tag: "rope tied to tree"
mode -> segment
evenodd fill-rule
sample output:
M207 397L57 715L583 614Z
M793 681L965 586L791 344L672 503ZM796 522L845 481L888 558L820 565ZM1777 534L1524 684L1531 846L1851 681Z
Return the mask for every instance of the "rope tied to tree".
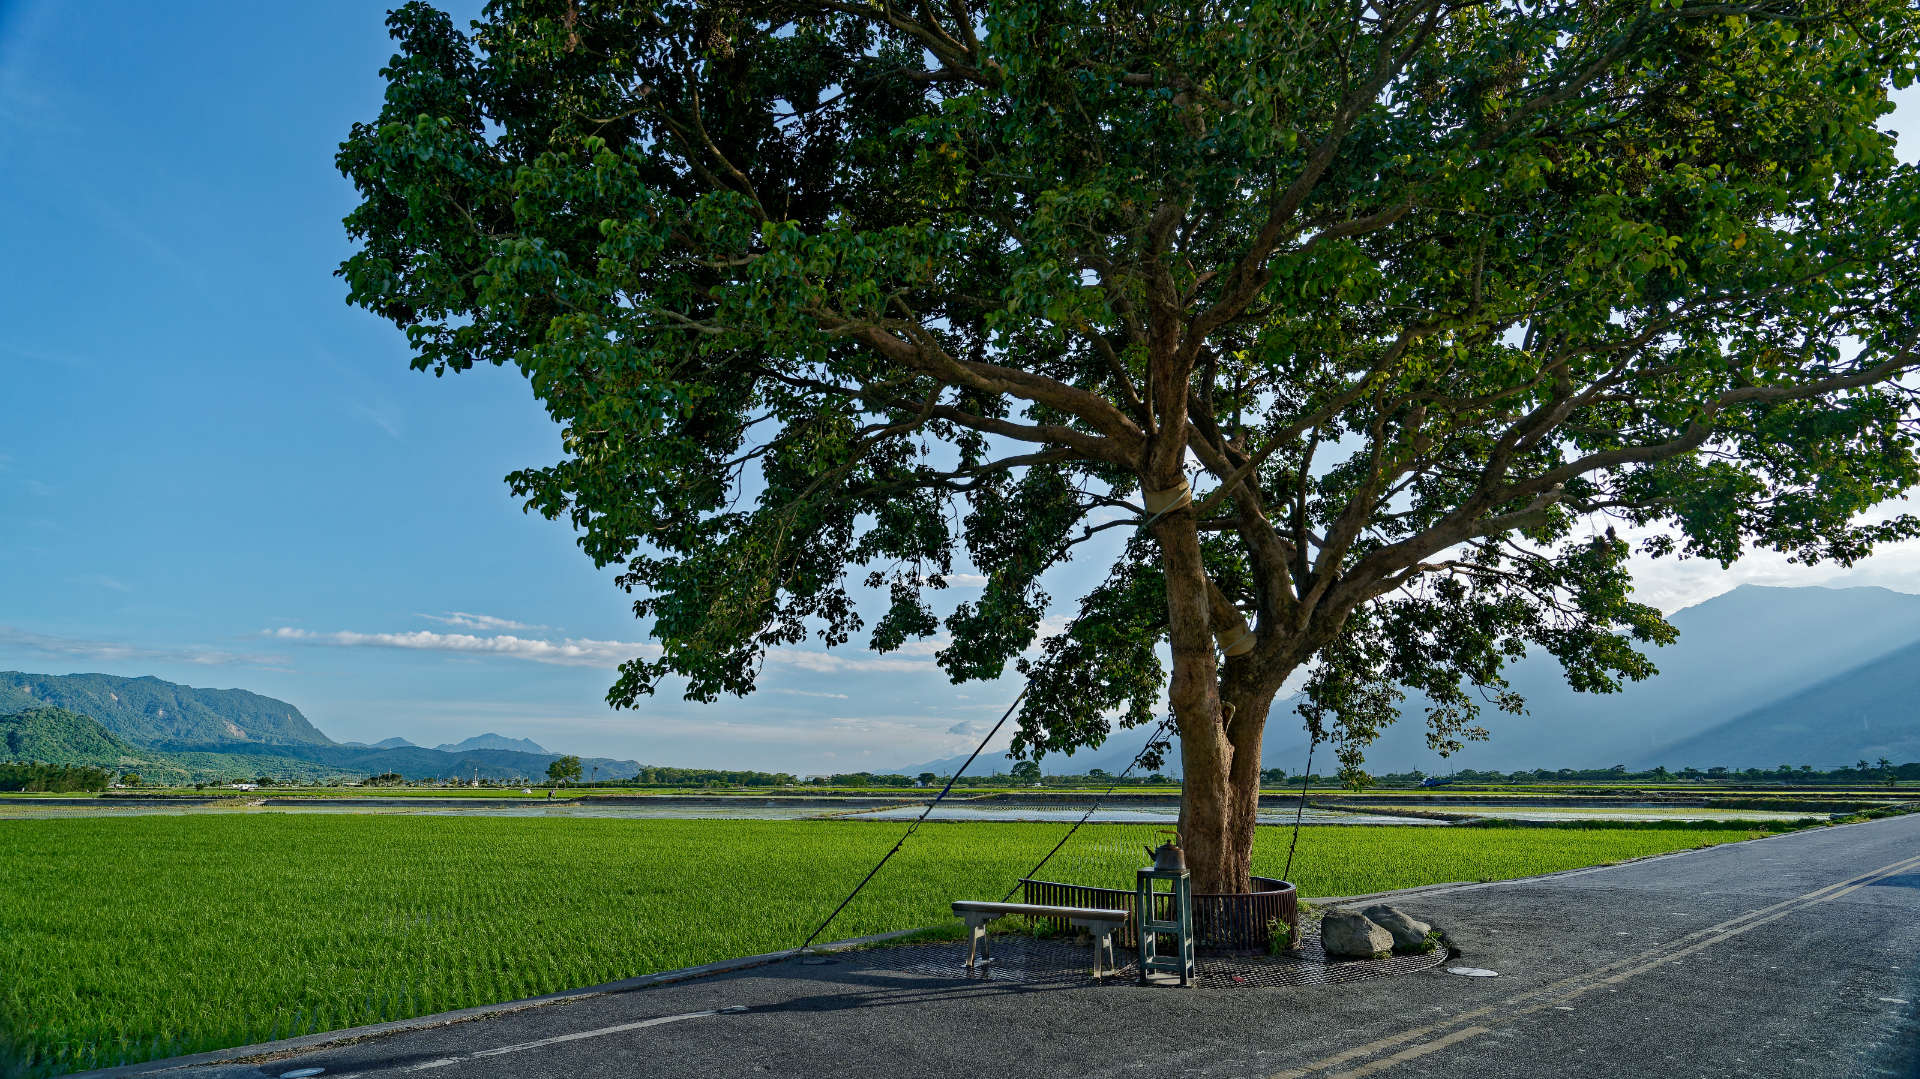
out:
M1296 809L1296 819L1293 827L1286 864L1281 879L1291 881L1290 875L1303 817L1311 771L1311 762L1318 738L1310 737L1309 748L1302 776L1302 793Z
M900 850L951 791L955 783L977 759L1016 710L1030 687L1024 685L1008 708L943 787L881 858L792 954L804 953ZM1003 903L1019 890L1022 883L1039 872L1092 816L1100 806L1147 757L1175 722L1171 713L1156 726L1128 766L1067 831L1056 845L1001 897ZM1149 528L1168 514L1192 504L1192 488L1184 478L1176 487L1161 491L1142 491L1149 517L1137 523L1139 528ZM1245 626L1231 641L1217 634L1218 643L1226 656L1243 655L1255 646L1255 633ZM1297 814L1293 837L1296 844L1300 822ZM1293 853L1290 845L1288 867L1290 871ZM1310 768L1312 750L1310 745L1308 763Z
M1170 715L1159 723L1149 736L1147 741L1128 766L1094 802L1082 817L1072 825L1055 846L1002 896L1000 902L1006 902L1018 890L1025 881L1034 877L1067 843L1098 809L1103 799L1112 794L1127 777L1144 761L1163 733L1170 729L1174 718Z
M999 720L981 741L960 768L955 771L941 791L927 805L919 817L914 820L896 842L855 887L792 954L804 953L824 931L867 885L917 830L936 806L949 794L957 780L973 763L1012 715L1028 690L1024 685Z

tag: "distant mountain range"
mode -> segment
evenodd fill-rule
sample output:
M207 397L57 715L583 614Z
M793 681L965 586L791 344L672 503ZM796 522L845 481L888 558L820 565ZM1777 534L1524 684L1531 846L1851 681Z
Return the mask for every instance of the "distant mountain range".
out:
M415 744L403 738L397 737L391 737L372 744L355 741L348 741L340 744L353 747L386 749L399 748L413 748Z
M1528 703L1528 715L1482 714L1492 738L1444 759L1425 745L1422 701L1410 696L1401 717L1368 752L1367 768L1375 772L1631 767L1763 767L1808 764L1823 768L1886 757L1898 762L1920 760L1920 597L1876 588L1777 588L1745 586L1672 615L1679 642L1651 654L1661 673L1616 694L1574 694L1551 658L1532 655L1510 668L1508 678ZM0 671L0 757L137 769L149 778L218 779L267 774L295 779L396 772L409 778L539 778L557 754L530 740L488 733L426 749L396 736L371 745L333 742L289 703L243 690L197 689L152 678L86 674L59 676ZM1262 764L1298 774L1306 763L1306 743L1291 701L1276 704L1268 729ZM1048 772L1124 771L1142 746L1145 730L1118 732L1104 747L1041 762ZM635 761L582 758L586 778L627 778L640 771ZM966 758L959 756L905 766L898 772L949 774ZM1009 771L1012 762L1002 755L974 763L975 774ZM1323 746L1313 758L1315 771L1331 771L1333 755ZM1161 771L1178 774L1177 750Z
M199 781L270 775L301 779L394 772L411 779L444 777L493 779L540 778L557 755L532 741L488 733L427 750L396 736L372 745L333 742L289 703L242 690L198 689L147 677L130 678L101 674L47 675L0 671L0 754L6 758L139 770L144 778ZM641 767L636 761L582 757L585 778L617 779L635 776Z
M1903 763L1920 759L1920 701L1920 643L1914 643L1678 741L1660 751L1662 760L1695 761L1737 759L1740 767L1771 767L1783 763L1840 764L1864 759L1871 764L1883 758Z
M446 743L435 747L438 751L455 753L482 749L514 751L546 755L549 751L533 741L525 738L515 739L492 733L485 733L462 740L457 743Z
M1610 767L1772 767L1785 763L1828 767L1864 759L1920 760L1920 597L1879 588L1789 588L1744 586L1669 616L1680 634L1677 643L1650 654L1661 674L1612 694L1575 694L1551 657L1533 655L1509 668L1508 679L1528 702L1528 714L1518 717L1486 708L1481 720L1491 736L1446 759L1425 745L1424 701L1410 694L1400 718L1367 753L1367 769L1377 772ZM1308 752L1292 700L1275 704L1262 754L1262 765L1301 772ZM1041 762L1049 773L1122 772L1142 746L1145 731L1119 732L1102 748ZM905 774L948 773L966 759L964 755L900 768ZM975 763L975 772L1007 771L1011 761L1001 756ZM1314 757L1315 771L1331 770L1332 754L1323 746ZM1177 775L1177 755L1162 770Z
M438 751L458 753L478 749L498 749L546 755L549 751L530 739L515 739L493 733L485 733L454 743L444 743L432 748ZM385 749L422 748L404 738L391 737L374 743L346 742L341 744L358 747Z

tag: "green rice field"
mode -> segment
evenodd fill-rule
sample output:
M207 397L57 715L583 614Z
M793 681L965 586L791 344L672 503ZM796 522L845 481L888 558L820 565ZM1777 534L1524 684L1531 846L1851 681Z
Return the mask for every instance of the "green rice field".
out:
M862 822L262 815L15 820L0 823L0 1075L45 1075L180 1054L519 998L724 958L795 947L901 834L900 825ZM1302 830L1293 876L1306 896L1352 894L1434 882L1514 877L1721 843L1762 833L1737 830L1328 826ZM945 923L955 898L997 898L1064 834L1057 824L928 824L821 937L830 940ZM1088 883L1129 883L1153 826L1092 825L1082 830L1043 875ZM1278 875L1285 860L1289 829L1261 829L1255 871Z

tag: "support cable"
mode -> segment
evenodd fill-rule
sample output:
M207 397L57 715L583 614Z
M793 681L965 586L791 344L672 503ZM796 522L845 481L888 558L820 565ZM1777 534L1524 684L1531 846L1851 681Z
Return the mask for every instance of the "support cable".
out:
M1151 733L1147 742L1133 760L1109 788L1098 797L1079 821L1073 824L1059 842L1003 896L1000 902L1007 902L1026 880L1033 878L1065 845L1079 828L1086 823L1101 804L1101 800L1113 793L1124 779L1140 764L1162 735L1173 724L1173 718L1170 714Z
M939 802L947 796L957 780L984 750L1015 710L1029 688L1024 685L1000 719L982 740L965 762L949 778L944 788L927 805L919 817L914 820L891 848L856 886L793 953L797 954L806 951L827 927L852 901L890 859L918 829Z
M914 834L932 811L951 791L955 782L978 757L1014 712L1030 687L1024 685L1003 715L938 794L858 884L791 954L804 953ZM1134 522L1138 529L1149 529L1161 519L1177 510L1193 504L1190 484L1183 478L1179 486L1164 492L1152 492L1147 507L1149 515ZM1164 730L1171 726L1173 718L1170 714L1156 729L1146 745L1122 774L1100 797L1105 798L1138 766ZM1085 815L1069 829L1066 835L1026 876L1031 877L1053 857L1098 807L1100 803L1098 799ZM1152 503L1164 499L1166 504L1157 510L1152 509ZM1020 887L1017 882L1002 900L1011 896ZM1209 498L1209 506L1217 496L1217 492Z
M1296 820L1293 828L1286 865L1281 879L1291 883L1290 874L1302 822L1303 813L1306 806L1307 794L1311 774L1311 762L1318 738L1310 738L1309 748L1302 780L1302 792L1296 811Z

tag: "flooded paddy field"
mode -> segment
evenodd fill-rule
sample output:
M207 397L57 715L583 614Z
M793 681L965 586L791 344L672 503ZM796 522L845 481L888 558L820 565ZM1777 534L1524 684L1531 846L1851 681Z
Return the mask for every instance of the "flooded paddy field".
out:
M1732 808L1668 804L1552 806L1451 803L1442 805L1421 806L1419 811L1428 816L1450 820L1493 819L1538 822L1579 821L1796 821L1810 818L1822 819L1839 814L1817 811Z
M0 819L243 814L452 816L478 818L537 817L654 820L825 820L908 821L918 818L926 806L925 798L750 795L661 795L534 798L241 796L237 797L170 797L0 798ZM1706 799L1616 800L1599 798L1540 800L1454 798L1391 805L1382 800L1312 796L1299 818L1301 825L1443 825L1476 818L1539 822L1616 821L1749 821L1759 823L1825 818L1841 808L1815 805L1766 808L1715 806ZM1103 798L1094 793L1038 792L1031 796L1008 794L951 796L936 807L927 819L945 822L1072 822L1092 811L1091 823L1173 824L1178 818L1178 795L1119 795ZM1298 798L1268 796L1260 812L1261 824L1292 825L1298 808Z
M1088 809L1053 805L1025 806L1003 803L991 806L941 805L929 815L928 820L949 821L983 821L1070 822L1079 820ZM1376 825L1441 824L1445 822L1357 812L1308 808L1300 817L1302 825ZM1088 820L1093 823L1162 823L1170 825L1178 821L1178 806L1131 806L1123 805L1099 806ZM847 815L851 818L873 820L911 820L917 818L924 805L876 810ZM1259 812L1259 823L1292 825L1297 808L1290 804L1284 807L1264 808Z
M616 799L490 801L406 798L307 799L295 798L137 800L130 798L73 799L64 801L0 799L0 820L30 818L238 815L252 814L448 816L470 818L570 818L660 820L823 820L908 821L920 817L926 803L886 799L713 797L662 796ZM999 797L980 805L951 799L937 807L927 819L942 822L1073 822L1093 810L1090 823L1175 823L1179 817L1176 799L1156 799L1144 805L1127 802L1066 804L1050 798L1032 805ZM1350 811L1309 809L1300 815L1302 825L1437 824L1443 822ZM1261 810L1262 824L1291 824L1295 818L1294 802Z

